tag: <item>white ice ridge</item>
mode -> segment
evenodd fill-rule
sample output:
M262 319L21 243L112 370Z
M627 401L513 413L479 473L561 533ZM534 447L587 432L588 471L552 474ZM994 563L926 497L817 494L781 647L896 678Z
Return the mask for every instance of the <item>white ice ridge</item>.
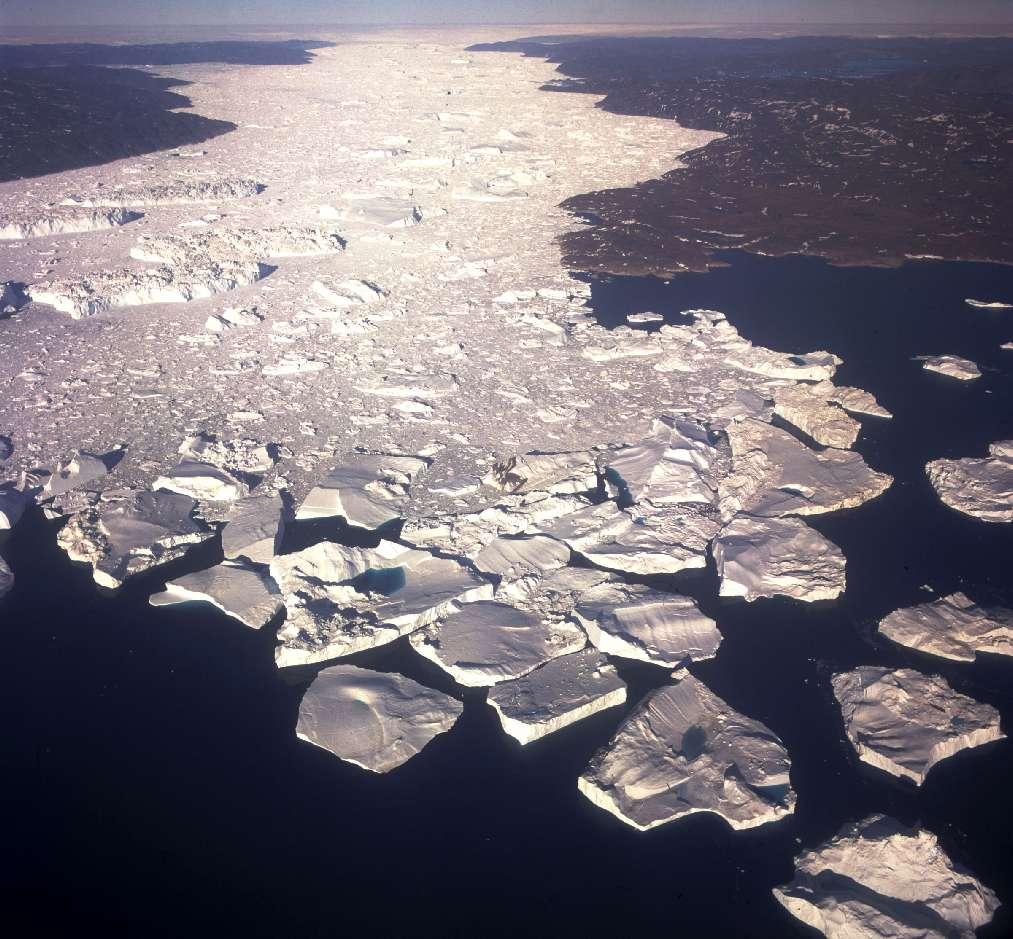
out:
M767 727L734 711L697 679L682 671L673 674L673 683L649 693L620 726L610 743L596 755L578 781L578 789L591 801L637 829L645 830L696 812L713 812L735 829L751 828L777 820L794 811L795 795L789 784L789 759L783 744Z
M345 243L336 233L320 229L280 226L267 229L251 229L215 227L185 234L142 235L130 253L135 259L160 265L146 270L121 269L81 277L44 281L29 285L26 293L35 302L50 305L76 319L116 308L159 303L187 302L252 284L267 272L263 262L273 258L322 256L342 251Z
M762 597L783 596L805 601L833 600L845 590L845 558L839 548L799 518L764 518L740 514L721 530L713 545L713 553L722 596L739 596L751 601Z
M796 857L793 881L773 890L775 898L796 918L831 939L973 939L976 930L991 920L1000 903L994 893L947 855L932 832L905 826L889 816L875 815L847 825L825 843Z
M141 214L118 208L90 211L71 210L65 208L53 207L42 213L32 213L20 218L0 218L0 240L16 240L65 234L76 234L118 227L141 218Z
M265 188L253 180L237 177L204 178L193 176L179 179L173 182L134 187L103 187L101 191L69 197L63 200L63 205L89 207L109 207L154 206L229 201L255 196Z
M893 611L879 623L879 631L895 643L927 654L958 661L972 661L981 653L1013 657L1013 609L997 607L980 607L962 593L954 593L931 602Z
M312 490L296 512L296 520L336 517L342 519L352 526L372 530L401 518L408 499L409 488L414 477L428 466L429 461L419 457L385 454L354 453L345 457L319 485Z
M494 585L460 563L389 541L381 541L376 549L347 548L325 541L299 552L275 557L271 562L271 575L282 593L288 615L277 636L281 643L275 655L279 666L322 662L381 645L422 627L456 610L459 604L492 597Z
M262 572L233 561L226 561L209 569L191 574L167 583L165 591L152 595L148 600L153 607L195 602L206 602L247 626L258 629L270 622L283 608L280 596Z
M101 586L117 588L130 576L180 557L192 546L210 538L215 532L194 518L195 501L187 496L174 493L126 490L110 492L95 506L89 506L73 516L57 535L58 543L72 560L92 564L94 580Z
M556 658L520 678L496 684L490 691L487 700L496 712L505 731L524 745L608 708L623 704L626 699L626 686L613 667L593 647Z
M1005 310L1013 309L1013 304L1005 301L973 299L969 298L964 301L971 306L977 308Z
M846 733L861 760L896 777L907 778L919 786L935 764L959 752L1003 738L998 710L954 691L944 679L908 669L891 670L883 667L863 666L852 671L836 675L832 682L835 696L841 709Z
M951 508L970 516L989 522L1013 522L1013 439L994 443L989 446L989 456L983 458L941 459L931 462L925 467L929 480L942 501Z
M463 710L461 702L400 675L373 671L349 665L336 665L320 671L305 693L301 703L296 731L300 738L329 751L340 759L376 773L385 773L403 764L420 752L433 738L451 729Z
M980 377L982 373L975 363L967 359L953 355L938 355L925 357L922 360L924 369L964 381L972 380Z
M15 579L14 574L8 564L0 557L0 598L2 598L13 589Z

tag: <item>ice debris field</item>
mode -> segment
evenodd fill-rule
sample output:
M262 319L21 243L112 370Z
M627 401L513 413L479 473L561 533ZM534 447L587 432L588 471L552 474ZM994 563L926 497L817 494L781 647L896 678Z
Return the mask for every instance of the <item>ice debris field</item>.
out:
M274 72L287 94L252 100L238 77L191 86L196 109L239 125L184 167L164 153L0 187L4 348L0 371L5 403L0 441L0 528L12 528L31 505L64 522L57 543L108 589L211 540L222 547L220 563L167 582L152 605L208 603L252 629L277 630L277 667L313 667L294 734L370 772L392 772L456 723L462 701L407 678L338 661L401 638L463 687L483 688L506 733L525 745L627 700L617 663L638 662L657 668L657 687L636 703L575 783L590 802L640 830L704 811L739 829L776 823L794 810L790 752L772 730L724 701L686 668L717 653L722 631L690 597L644 585L635 578L716 566L722 597L833 603L847 588L847 557L806 520L872 501L893 483L852 449L864 422L891 418L867 391L833 383L841 359L824 350L779 353L747 342L718 310L693 310L650 333L651 313L609 332L588 313L589 284L563 270L556 238L578 223L557 207L568 196L656 177L717 136L663 120L607 115L589 96L545 93L552 65L506 53L468 54L449 44L372 39L367 57L354 44L318 50L312 95L295 68ZM873 817L804 854L777 899L798 918L830 935L914 935L929 920L940 935L966 935L995 911L995 895L948 860L932 834ZM861 762L919 784L941 759L1001 737L997 713L920 670L862 667L832 678L843 727ZM980 609L960 594L887 616L880 629L893 643L952 660L1011 653L1011 610ZM925 471L940 498L957 511L998 524L1013 522L1013 441L995 442L989 455L934 461ZM337 522L363 538L329 537L286 551L286 534ZM940 354L923 366L960 380L976 378L974 363ZM896 897L888 871L917 868L921 893ZM0 561L0 597L17 575ZM298 123L289 118L292 96L300 96Z

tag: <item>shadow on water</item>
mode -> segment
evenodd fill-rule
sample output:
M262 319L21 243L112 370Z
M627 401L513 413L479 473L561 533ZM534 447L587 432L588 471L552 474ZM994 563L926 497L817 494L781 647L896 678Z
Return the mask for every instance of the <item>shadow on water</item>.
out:
M330 44L316 41L287 41L283 42L213 42L131 46L75 44L0 45L0 182L33 177L110 162L115 160L176 147L191 146L236 129L233 123L178 111L192 103L174 90L188 83L122 65L151 67L204 63L236 65L300 65L312 61L312 50Z
M963 298L1012 288L1011 272L916 267L898 272L852 271L761 259L733 259L732 267L672 283L620 280L594 284L594 304L603 321L648 308L673 316L691 306L721 307L749 338L783 349L831 348L847 359L840 379L874 391L897 415L892 423L867 421L860 447L870 461L899 477L889 496L814 523L843 546L849 561L849 590L840 604L718 602L714 568L660 584L692 593L720 624L725 639L715 660L692 667L717 693L782 736L791 753L796 815L756 831L735 833L714 817L698 816L640 834L581 797L573 782L619 721L623 709L612 709L523 748L503 734L481 691L462 689L402 640L351 658L351 662L404 674L464 699L466 710L454 728L401 768L376 777L294 738L299 699L313 669L276 672L271 639L200 605L151 609L145 601L165 580L218 559L216 542L107 596L55 546L55 526L32 511L0 545L18 580L0 609L0 637L7 667L0 689L0 822L6 835L0 897L9 920L30 918L34 935L63 935L82 922L145 935L291 935L554 936L659 935L781 937L810 935L775 903L769 890L791 878L793 855L867 813L881 811L932 829L951 853L996 890L1007 906L981 936L1007 936L1011 927L1013 819L1008 811L1013 749L1006 741L959 755L935 768L920 791L861 768L851 759L828 687L831 673L862 662L941 671L959 689L1000 707L1007 731L1013 724L1010 662L943 665L877 642L871 625L885 610L927 597L920 586L991 593L1009 603L1009 526L987 526L947 511L916 479L923 460L940 452L969 452L1008 431L1008 367L988 350L1008 338L1013 319L963 306ZM976 387L938 383L906 360L911 351L963 353L991 369ZM621 667L633 701L664 680L664 670L629 662ZM287 534L288 548L322 537L366 541L354 532L319 521Z

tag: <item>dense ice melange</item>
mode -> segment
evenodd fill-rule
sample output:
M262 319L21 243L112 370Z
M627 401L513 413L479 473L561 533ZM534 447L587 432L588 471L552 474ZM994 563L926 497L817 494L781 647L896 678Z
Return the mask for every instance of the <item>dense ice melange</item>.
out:
M879 495L891 485L893 477L870 469L860 455L850 450L828 449L818 451L811 449L784 430L754 419L748 419L727 428L733 454L732 473L720 482L721 512L727 521L740 512L769 517L816 514L857 506Z
M924 369L964 381L975 379L981 377L981 371L974 362L955 355L937 355L925 357L922 360Z
M551 659L578 651L586 645L587 637L578 626L564 620L552 621L498 601L479 601L465 605L434 623L412 634L409 641L415 650L441 667L461 685L483 687L524 675Z
M994 443L989 446L989 456L983 458L941 459L931 462L926 467L926 472L933 487L941 499L947 506L965 514L990 522L1013 522L1013 439Z
M152 487L157 490L164 490L189 496L195 499L217 502L233 502L242 498L249 494L249 488L245 483L214 464L183 458L174 469L155 479Z
M45 214L27 215L21 218L0 218L0 240L16 240L65 234L74 234L113 228L127 224L142 217L140 213L133 212L120 208L86 212L76 211L58 207L51 207L46 210Z
M276 655L279 666L321 662L388 643L457 609L458 604L492 597L493 586L474 571L450 559L446 559L390 541L381 541L376 549L345 548L325 541L299 552L275 557L271 563L271 574L283 596L288 615L278 635L281 644Z
M608 501L598 505L586 506L543 526L544 532L563 542L589 562L607 570L643 575L676 573L682 570L705 567L707 547L720 528L720 522L715 511L692 504L654 508L646 503L622 510L614 502Z
M889 816L873 815L859 822L845 825L836 835L818 847L796 857L793 881L773 890L774 896L794 917L832 939L973 939L976 929L990 921L999 905L996 895L946 854L934 834L923 829L909 828Z
M592 642L602 653L630 659L646 661L670 668L713 657L722 641L715 622L703 614L691 598L652 589L642 585L633 585L608 580L580 594L573 612L575 619L583 626Z
M320 671L302 697L296 731L300 738L329 751L339 758L373 772L384 773L396 768L415 756L435 737L449 730L463 711L461 702L398 674L377 672L349 665L336 665Z
M409 486L416 475L426 468L429 461L423 458L385 454L353 453L343 458L325 479L310 492L297 511L296 518L301 520L328 517L343 518L349 525L372 530L401 518L408 499Z
M597 464L594 454L586 452L530 454L512 457L495 464L487 481L508 493L521 494L537 491L544 491L555 494L578 493L596 489L598 485Z
M522 577L544 574L565 566L570 562L571 551L567 546L554 538L539 534L516 536L501 536L488 543L474 558L475 567L483 573L495 575L506 580L513 580Z
M490 690L487 701L496 712L505 731L524 745L608 708L623 704L626 699L626 687L614 668L593 647L555 658L523 677L498 683Z
M164 591L150 596L149 601L152 606L164 606L194 602L205 602L213 605L227 615L252 628L259 629L271 621L283 608L281 598L263 573L235 561L226 561L209 569L188 575L167 583Z
M697 679L682 671L673 675L673 683L649 693L620 726L609 744L597 753L578 781L578 789L593 802L641 831L696 812L710 812L720 815L735 829L751 828L782 818L794 810L795 796L789 782L789 758L781 742L767 727L734 711Z
M225 525L222 531L222 545L224 556L228 559L244 558L253 563L268 564L278 552L284 531L285 507L281 496L276 493L255 493L235 502L225 520Z
M846 449L853 445L861 429L860 424L845 411L832 397L835 387L828 382L820 382L815 384L801 383L781 386L773 389L774 412L783 419L797 428L822 446Z
M106 493L100 502L73 515L57 536L58 543L72 560L92 564L94 580L101 586L117 588L129 577L182 556L192 546L213 537L214 532L192 516L197 503L192 498L177 493L123 490Z
M965 749L976 747L1004 737L997 709L954 691L944 679L908 669L891 670L883 667L863 666L852 671L836 675L833 680L834 693L841 710L847 735L861 760L894 776L910 779L919 786L935 764Z
M64 200L64 205L89 207L150 206L228 201L255 196L265 189L262 185L252 180L236 177L202 178L194 176L172 182L133 187L103 187L101 191L69 197Z
M879 623L879 631L893 642L924 653L958 661L973 661L980 652L1013 657L1013 610L999 607L985 608L979 606L962 593L954 593L931 602L893 611Z
M717 488L717 466L727 462L712 442L706 428L696 422L662 418L654 422L651 435L637 445L620 449L606 459L606 480L622 501L635 504L646 503L654 507L698 503L708 505L715 501Z
M0 598L2 598L13 589L14 583L14 574L9 566L1 557L0 559Z
M725 526L714 541L713 552L717 573L721 581L720 596L738 596L750 601L763 597L784 596L809 602L834 599L845 591L845 557L838 547L798 518L766 518L740 514Z

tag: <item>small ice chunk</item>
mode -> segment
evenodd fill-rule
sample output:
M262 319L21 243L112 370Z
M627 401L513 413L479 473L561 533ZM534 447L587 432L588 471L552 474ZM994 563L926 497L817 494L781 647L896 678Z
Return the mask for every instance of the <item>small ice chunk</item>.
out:
M340 759L376 773L385 773L403 764L420 752L433 738L451 729L463 710L462 702L395 673L383 673L348 665L336 665L320 671L302 697L296 731L299 738L331 752Z
M573 615L586 631L593 644L603 653L629 659L644 661L671 668L714 657L721 642L721 636L714 621L703 614L691 598L646 587L618 582L606 582L590 588L579 597Z
M519 494L540 491L556 494L577 493L595 489L598 484L597 467L594 455L588 451L567 453L533 453L512 457L496 463L485 482L507 492Z
M937 355L926 357L922 360L924 369L948 376L957 379L967 381L981 377L981 371L975 363L962 357L951 355Z
M990 444L988 458L940 459L929 463L926 468L928 478L941 500L952 509L988 522L1013 522L1013 439Z
M15 579L12 570L4 560L0 557L0 600L13 589Z
M839 548L798 518L766 518L741 514L724 527L713 543L713 552L722 596L740 596L751 602L761 597L784 596L809 602L834 599L845 591L845 558Z
M665 321L663 315L653 312L630 313L626 317L626 322L632 326L636 326L652 324Z
M1003 301L993 300L988 301L968 298L964 301L969 305L976 308L993 309L1006 310L1013 309L1013 303Z
M459 604L493 597L493 585L460 563L389 541L381 541L376 549L345 548L325 542L296 553L278 556L271 561L271 574L283 594L288 616L278 635L282 644L275 655L279 666L321 662L388 643L455 611Z
M462 608L410 636L409 642L417 652L436 663L462 685L472 687L485 687L526 674L551 659L581 650L588 640L580 628L569 622L547 622L535 614L495 601L466 603Z
M736 712L697 679L682 670L673 675L673 683L649 693L621 724L609 744L595 755L576 785L589 800L637 829L646 830L696 812L711 812L724 818L734 829L751 828L781 819L793 811L796 797L789 784L789 757L780 739L762 724Z
M164 606L192 602L207 602L250 628L259 629L271 621L284 608L281 598L262 573L236 562L226 561L209 569L191 574L167 583L165 591L152 595L148 602L153 606Z
M928 603L894 611L881 621L879 627L881 633L895 643L924 653L958 661L973 661L978 654L985 653L1013 657L1013 608L981 608L963 593L955 593Z
M773 889L774 896L794 917L831 939L920 939L952 937L972 939L975 930L991 920L1000 903L994 893L963 868L951 860L930 831L907 827L889 816L874 815L844 826L831 840L796 857L794 877L790 883Z
M224 470L210 463L184 458L173 471L158 477L153 484L155 490L165 490L203 500L222 502L232 502L245 497L249 492L248 486Z
M856 452L829 448L818 452L806 446L786 431L752 419L729 425L727 431L732 447L733 461L731 474L720 482L721 513L727 521L742 511L767 517L819 514L860 505L884 492L894 480L889 475L872 470Z
M846 733L861 760L896 777L907 778L919 786L935 764L963 750L979 746L1004 737L999 725L1000 717L995 708L954 691L944 679L908 669L891 670L883 667L864 666L836 675L832 682L835 696L841 709Z
M408 499L409 488L414 476L428 466L429 461L418 457L385 454L354 453L345 457L323 482L311 491L295 514L297 520L331 517L342 517L349 525L372 530L401 518Z
M626 699L626 686L613 667L593 647L558 657L520 678L495 684L486 699L496 712L505 731L524 745L608 708L623 704Z
M85 509L73 516L57 535L58 544L72 560L92 564L94 580L103 587L117 588L129 577L181 557L191 546L211 538L215 533L193 517L196 502L187 496L169 492L127 491L121 495Z
M245 558L254 563L267 564L277 553L284 530L284 504L279 494L252 494L237 501L231 509L222 533L222 545L224 554L227 559Z

